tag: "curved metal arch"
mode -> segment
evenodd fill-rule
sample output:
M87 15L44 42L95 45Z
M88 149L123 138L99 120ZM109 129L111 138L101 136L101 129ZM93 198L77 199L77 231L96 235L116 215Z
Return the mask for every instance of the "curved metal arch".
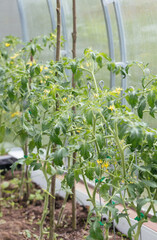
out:
M29 41L28 32L28 28L26 18L23 4L23 0L17 0L17 3L20 17L22 32L22 38L24 42Z
M47 3L50 15L52 28L52 31L55 31L56 27L56 24L54 10L53 5L51 0L47 0Z
M117 0L114 1L114 6L116 17L118 30L119 36L120 45L121 61L125 63L126 61L126 49L125 36L124 31L122 18L121 11L119 3L119 1Z
M124 31L122 18L121 11L119 3L119 0L114 0L114 6L116 17L118 30L119 36L120 48L121 58L122 66L125 67L126 65L126 49L125 36ZM122 77L121 84L123 90L122 93L123 94L127 87L127 77ZM122 104L125 104L126 101L123 97L122 102Z
M110 58L113 60L111 61L115 61L115 52L114 47L113 34L112 29L110 16L108 8L108 2L105 0L101 0L102 5L103 9L104 15L106 26L108 38L109 52ZM110 88L116 87L115 86L115 75L112 71L110 74Z
M65 49L64 55L67 56L69 55L68 39L68 37L67 30L65 16L63 4L63 1L61 0L61 16L62 28L64 40L65 40L64 45L64 51Z

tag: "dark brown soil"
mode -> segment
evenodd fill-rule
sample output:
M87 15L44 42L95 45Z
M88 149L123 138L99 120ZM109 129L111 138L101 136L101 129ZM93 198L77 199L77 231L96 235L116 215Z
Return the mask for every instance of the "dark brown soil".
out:
M43 201L41 200L34 199L26 202L17 200L18 190L15 185L17 185L11 182L7 188L2 191L1 207L0 216L0 240L19 240L30 239L32 240L39 239L39 224L41 217L43 209ZM88 224L85 230L88 212L88 208L84 206L77 204L77 230L73 231L72 227L71 212L71 200L69 199L66 205L62 221L60 227L56 229L56 240L81 240L85 239L89 232L89 227ZM58 215L63 202L63 198L56 196L56 223L57 221ZM49 216L47 216L45 224L45 234L44 239L46 240L48 239L49 225ZM7 173L5 179L7 181L12 178L11 173ZM31 192L36 191L34 189L39 189L39 187L33 184L34 188L31 187ZM125 239L120 236L116 235L116 240ZM111 233L110 240L114 239ZM18 172L15 177L18 179ZM14 200L14 196L16 197Z

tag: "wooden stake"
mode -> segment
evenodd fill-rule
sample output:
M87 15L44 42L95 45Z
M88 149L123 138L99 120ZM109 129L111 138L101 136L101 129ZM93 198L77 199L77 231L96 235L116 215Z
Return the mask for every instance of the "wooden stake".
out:
M56 61L59 61L60 59L60 55L61 37L61 11L60 0L56 0L57 6L56 10L57 12L57 36L56 53ZM55 236L55 199L51 197L50 198L50 231L49 240L53 240L56 239ZM55 174L52 178L51 183L51 195L55 197L55 190L56 180L56 176ZM58 96L56 93L56 111L60 110L59 109L57 98ZM55 145L53 151L55 151L56 147Z
M72 51L73 59L76 58L76 44L77 34L76 17L76 0L73 0L73 10L72 8L73 14L73 30L72 37L73 47ZM74 180L74 185L72 191L73 195L72 196L72 225L73 229L76 229L77 228L76 223L77 225L76 220L76 184ZM72 74L72 86L75 90L75 85L74 74ZM75 164L76 160L76 152L74 152L73 155L73 164ZM72 109L75 114L76 111L76 107L75 109L74 105Z

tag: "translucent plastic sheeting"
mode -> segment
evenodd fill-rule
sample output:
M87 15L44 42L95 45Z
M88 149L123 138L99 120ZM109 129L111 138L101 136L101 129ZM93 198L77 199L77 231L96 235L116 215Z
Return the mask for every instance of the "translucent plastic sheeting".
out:
M23 5L26 17L27 22L27 26L28 30L29 38L30 39L39 35L42 35L50 33L52 30L51 21L49 12L46 0L39 0L35 1L29 0L23 0Z
M96 0L76 0L77 14L77 56L79 57L83 55L83 52L85 48L91 48L91 49L109 54L108 48L108 44L106 28L104 18L103 12L100 0L94 1ZM67 37L69 52L68 50L68 55L72 57L72 34L73 28L72 5L72 1L70 0L62 0L62 5L64 10L65 16L65 21L67 32ZM109 87L109 74L108 72L103 70L97 76L100 80L103 79L105 80L105 85Z
M30 40L35 37L45 35L49 35L52 31L52 24L48 6L46 0L39 0L35 1L29 0L20 0L22 1L23 9L25 16L26 24L27 28L28 38ZM54 51L50 52L48 48L47 50L43 52L40 58L41 61L43 61L54 58Z
M13 35L22 38L21 26L20 21L18 9L17 5L17 1L15 0L0 0L0 40L2 40L5 36L9 35Z
M145 63L150 63L150 68L153 73L157 74L156 61L157 63L157 1L155 0L120 0L125 32L126 39L127 53L127 60L132 61L132 60L141 61ZM131 85L139 87L141 82L140 79L140 71L134 69L134 72L132 72L132 77L128 83L128 85L133 84ZM139 79L137 79L138 77L139 75Z

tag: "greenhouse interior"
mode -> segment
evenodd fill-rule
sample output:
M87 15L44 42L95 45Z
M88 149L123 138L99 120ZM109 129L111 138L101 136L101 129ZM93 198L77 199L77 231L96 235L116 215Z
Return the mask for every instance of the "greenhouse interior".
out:
M157 240L157 127L156 123L157 111L157 1L152 0L0 0L0 240L98 240Z

